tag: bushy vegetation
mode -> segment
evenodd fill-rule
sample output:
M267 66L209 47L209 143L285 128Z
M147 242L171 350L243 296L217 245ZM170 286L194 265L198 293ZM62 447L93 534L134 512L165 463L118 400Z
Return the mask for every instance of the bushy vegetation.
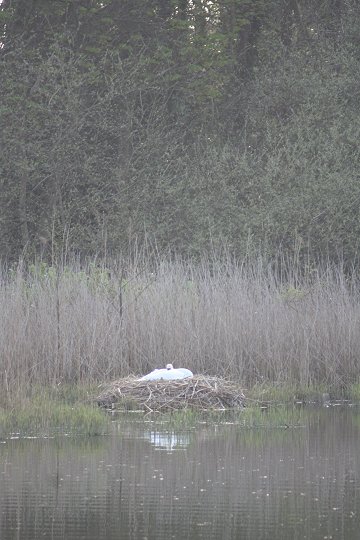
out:
M250 249L272 255L279 249L334 260L341 254L350 267L358 255L359 237L359 97L360 56L359 39L360 17L357 2L351 0L314 2L307 0L214 0L169 0L85 0L81 2L5 0L0 4L0 21L2 25L0 115L2 143L0 193L0 257L14 260L40 253L48 261L64 251L98 254L125 252L137 241L155 237L158 247L194 256L224 244L240 256Z
M106 268L93 264L81 269L75 265L56 268L41 264L26 269L20 266L2 274L0 284L0 382L2 401L23 395L25 390L40 384L61 390L64 385L107 381L131 374L141 374L170 363L189 368L195 373L220 376L237 380L246 387L269 383L286 384L291 388L323 385L324 391L346 389L359 381L359 359L360 285L357 275L344 274L341 269L330 267L305 274L297 273L295 268L277 270L259 260L253 263L241 264L229 258L206 260L202 264L157 259L147 266L145 261Z

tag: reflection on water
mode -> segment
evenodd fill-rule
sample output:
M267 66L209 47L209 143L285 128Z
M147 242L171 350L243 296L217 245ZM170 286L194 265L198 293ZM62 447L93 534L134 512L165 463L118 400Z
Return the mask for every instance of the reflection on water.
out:
M247 430L237 425L199 425L188 431L166 430L166 426L132 420L114 425L114 433L109 437L5 440L0 445L0 539L37 540L41 538L61 540L110 540L227 539L268 540L311 539L358 540L360 520L360 417L358 409L335 407L309 411L304 427L296 429Z
M144 431L143 435L144 439L149 440L153 446L159 449L165 449L169 451L177 449L186 448L190 443L190 434L185 432L186 433L180 433L173 431L165 431L154 430L150 431Z

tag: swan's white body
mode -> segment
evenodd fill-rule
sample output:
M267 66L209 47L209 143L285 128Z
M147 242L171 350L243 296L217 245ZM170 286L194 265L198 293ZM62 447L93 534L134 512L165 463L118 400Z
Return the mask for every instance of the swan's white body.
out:
M144 381L161 380L178 380L186 378L193 377L193 373L189 370L185 368L181 368L175 369L173 368L172 364L168 364L165 369L156 369L144 376L139 379Z

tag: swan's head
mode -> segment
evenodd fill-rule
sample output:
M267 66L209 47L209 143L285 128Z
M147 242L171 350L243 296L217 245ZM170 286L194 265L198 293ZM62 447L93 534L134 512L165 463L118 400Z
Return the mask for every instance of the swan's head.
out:
M169 370L170 370L174 369L172 363L171 365L170 363L166 365L166 369Z

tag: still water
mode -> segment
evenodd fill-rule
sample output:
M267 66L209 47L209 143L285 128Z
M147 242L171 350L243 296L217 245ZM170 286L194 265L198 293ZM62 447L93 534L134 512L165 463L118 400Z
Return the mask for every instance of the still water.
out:
M296 428L245 429L235 421L199 423L187 429L175 429L166 423L156 422L135 416L125 420L114 421L111 435L100 437L59 437L52 439L0 439L0 540L37 540L43 538L60 540L144 540L195 539L254 540L288 540L307 539L360 540L360 411L358 407L341 406L307 410Z

